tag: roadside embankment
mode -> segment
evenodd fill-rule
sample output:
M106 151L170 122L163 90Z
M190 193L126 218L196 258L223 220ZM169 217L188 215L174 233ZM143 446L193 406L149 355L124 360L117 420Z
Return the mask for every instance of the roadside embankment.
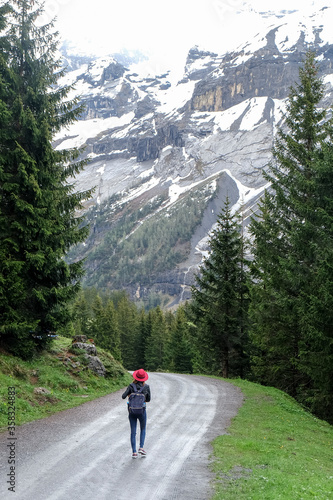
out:
M213 442L215 459L213 467L216 474L216 493L213 500L237 499L256 500L264 499L303 500L309 499L328 500L333 498L333 427L327 423L318 419L304 409L290 397L279 390L240 380L229 381L241 388L245 399L243 404L228 430L228 434L219 437Z
M98 356L105 368L105 377L98 376L88 368L89 361L84 352L78 349L71 349L72 339L59 336L54 342L51 349L43 352L37 357L30 361L24 361L19 358L4 352L0 352L0 431L7 429L9 411L15 406L14 412L9 415L15 415L15 424L19 425L54 414L59 411L73 407L115 391L127 385L132 379L128 372L108 352L98 348Z

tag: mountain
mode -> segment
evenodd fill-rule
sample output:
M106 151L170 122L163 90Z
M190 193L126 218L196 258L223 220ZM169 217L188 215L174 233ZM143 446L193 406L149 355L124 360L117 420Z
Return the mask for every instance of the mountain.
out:
M277 127L283 126L283 112L290 87L298 80L298 72L306 51L310 48L316 51L326 90L323 106L330 106L333 94L333 57L332 8L326 7L307 15L297 12L273 16L270 28L235 50L220 54L194 47L189 50L182 78L176 81L171 71L161 74L142 72L145 61L127 67L114 56L99 58L65 55L68 71L61 84L75 83L74 95L80 95L86 109L80 120L58 134L54 144L56 148L85 146L83 157L89 159L88 165L76 180L77 189L82 190L96 186L94 197L86 203L85 208L91 231L87 241L70 252L69 259L86 258L85 285L114 289L127 289L133 298L144 301L159 296L170 306L190 297L190 288L199 265L208 251L207 239L227 195L236 210L244 205L245 226L266 186L262 174L271 159L271 151Z

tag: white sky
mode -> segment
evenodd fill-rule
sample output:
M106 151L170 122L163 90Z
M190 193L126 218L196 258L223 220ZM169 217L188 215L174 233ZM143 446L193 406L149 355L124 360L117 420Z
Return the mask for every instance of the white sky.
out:
M62 38L72 41L82 52L100 55L110 54L125 48L129 50L137 49L149 53L154 58L158 57L162 65L170 66L173 60L184 58L189 49L195 45L220 53L236 46L258 32L260 28L258 24L258 15L248 10L252 7L258 11L273 11L278 12L284 9L299 9L304 12L311 6L316 8L329 4L333 0L168 0L45 0L45 22L56 16L58 20L57 26ZM244 4L248 5L246 15L239 12L244 9Z

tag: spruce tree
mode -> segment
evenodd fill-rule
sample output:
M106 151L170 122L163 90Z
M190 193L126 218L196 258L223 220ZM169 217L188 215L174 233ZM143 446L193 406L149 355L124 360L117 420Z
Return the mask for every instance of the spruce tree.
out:
M73 327L77 335L81 335L90 336L92 335L91 330L92 323L91 312L89 308L87 300L84 293L81 291L77 296L73 304L72 311L72 315Z
M147 366L147 358L146 353L148 340L150 337L152 329L152 314L150 313L147 314L143 307L140 312L139 320L138 333L138 347L137 351L138 357L138 366L145 367Z
M184 307L180 305L177 309L174 320L171 326L170 339L170 348L169 346L170 354L169 369L179 373L192 373L192 360L191 362L192 351L188 331L186 317Z
M210 254L201 267L200 274L196 278L197 286L192 287L192 294L193 300L191 307L197 327L198 341L206 365L210 370L227 378L231 372L234 375L244 375L246 360L245 350L247 335L247 311L248 303L244 251L244 243L239 216L231 214L230 203L227 199L223 208L217 219L217 225L213 232L209 242Z
M105 307L105 327L108 332L106 347L112 354L117 361L122 362L121 350L120 335L117 319L116 311L112 300L109 299Z
M123 363L126 368L129 369L135 370L138 363L140 350L139 331L139 313L134 303L130 301L129 297L125 294L120 300L117 306L117 316L118 328L120 336L120 343Z
M250 289L251 300L249 309L250 323L250 337L252 344L252 371L256 380L266 384L276 386L295 396L302 377L297 364L299 347L298 338L299 334L297 319L295 315L295 292L287 284L289 274L284 263L290 249L286 239L280 237L280 229L278 223L279 217L274 204L272 194L267 191L259 205L260 217L253 218L251 225L251 231L255 238L255 242L253 250L254 260L251 264L252 278L252 285Z
M332 411L332 375L333 371L332 330L332 226L332 202L333 184L332 151L333 121L327 118L326 110L320 107L324 86L318 75L319 68L314 53L308 52L299 73L299 82L290 90L285 117L285 128L279 130L269 171L265 176L272 186L262 202L259 217L252 220L251 231L254 237L254 254L253 271L255 279L251 294L252 339L258 350L254 359L254 371L261 382L272 384L288 392L324 416Z
M146 369L152 371L162 370L165 369L166 355L168 340L168 330L163 312L158 305L155 309L149 311L147 320L150 331L146 341L145 358Z
M11 10L7 17L7 24L1 57L0 104L1 121L0 126L0 311L3 320L0 327L1 343L24 358L32 355L37 342L44 346L48 340L48 334L67 322L69 317L67 305L79 288L79 281L83 273L82 261L68 265L63 258L71 246L83 241L87 234L87 228L82 226L83 219L75 214L82 206L82 201L90 196L90 192L76 192L74 183L69 182L84 166L83 162L78 161L79 151L75 149L58 151L52 147L52 141L55 133L75 120L82 111L76 100L66 101L70 88L56 86L63 73L60 61L56 59L57 35L54 31L52 22L44 26L39 26L38 21L43 11L38 1L10 0L8 4Z

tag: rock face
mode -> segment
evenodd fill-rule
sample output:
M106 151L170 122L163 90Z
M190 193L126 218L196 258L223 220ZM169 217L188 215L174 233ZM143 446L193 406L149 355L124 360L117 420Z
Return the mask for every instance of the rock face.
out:
M98 356L92 356L87 354L86 356L89 362L88 367L91 370L99 376L100 376L104 377L106 373L106 369L101 361Z
M36 387L38 388L34 388L34 392L35 394L44 395L48 395L52 393L47 389L42 387Z
M213 187L200 223L187 244L190 251L183 260L166 271L143 276L134 283L122 282L122 288L128 288L133 297L143 297L152 291L165 293L178 300L188 298L191 283L203 256L208 254L207 236L226 197L231 198L236 210L242 202L245 208L245 225L266 185L262 173L272 158L271 150L277 128L283 125L283 113L290 86L298 82L298 72L306 51L310 48L316 51L326 91L323 105L330 105L333 93L333 38L329 23L331 8L320 11L316 10L306 18L287 14L279 20L266 32L259 34L247 44L226 54L218 54L201 50L196 46L189 51L182 80L171 84L171 74L141 76L131 68L127 69L111 57L70 63L75 70L66 81L75 80L87 109L80 122L56 137L55 146L60 149L74 146L87 146L84 155L90 162L76 180L77 189L82 190L96 186L94 197L85 208L96 211L91 220L101 217L102 223L92 225L92 233L80 256L86 256L90 285L106 258L98 256L98 248L108 239L112 242L125 212L128 216L117 247L112 247L112 253L121 252L125 241L130 240L140 226L148 225L154 216L164 214L164 221L170 216L170 210L182 201L187 194L195 196L202 183L211 181ZM128 258L131 265L143 259L136 248ZM137 225L127 222L134 212ZM113 287L111 277L107 286ZM149 245L149 240L141 245Z
M191 80L195 81L199 81L203 79L221 64L221 56L218 56L218 54L207 51L201 51L197 45L189 50L188 56L186 62L185 70L184 81Z
M72 344L72 348L82 349L86 352L85 356L88 361L88 368L99 376L105 376L106 370L103 364L97 355L97 350L94 344L87 342L87 337L83 335L79 335L81 336L76 336L73 340Z
M215 112L225 110L242 102L248 98L269 96L274 99L283 99L287 97L291 86L298 81L299 68L306 51L309 47L304 41L304 33L300 32L298 40L288 53L281 53L277 47L276 38L279 28L274 28L268 32L265 38L265 45L253 53L245 49L226 55L222 60L220 67L201 79L196 85L191 102L191 110ZM333 57L332 50L332 45L322 45L318 43L313 45L318 55L318 59L322 59L321 70L323 74L331 73Z
M97 352L95 345L89 344L91 343L76 342L72 344L72 348L76 348L85 350L87 354L94 356L98 353Z

